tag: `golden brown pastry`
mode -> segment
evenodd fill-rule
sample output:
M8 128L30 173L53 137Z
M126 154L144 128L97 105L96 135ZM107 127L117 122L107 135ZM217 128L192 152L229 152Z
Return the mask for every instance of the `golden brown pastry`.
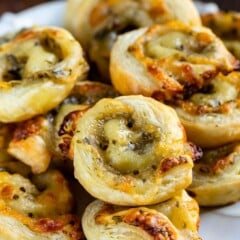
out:
M49 170L48 172L38 175L32 176L32 182L28 179L18 174L10 174L5 171L0 171L0 201L3 201L5 205L18 212L31 217L52 217L64 214L70 213L73 207L73 198L68 186L68 183L60 172L56 170Z
M110 70L112 82L115 87L120 93L125 95L132 94L142 94L146 96L152 96L160 100L166 100L186 97L201 88L215 76L220 72L226 73L231 71L238 66L238 62L227 50L221 41L209 29L199 26L191 27L178 22L170 22L162 25L155 25L149 28L144 28L126 33L119 37L113 48L111 53Z
M50 163L52 155L50 151L51 140L52 136L52 127L49 119L43 116L39 116L29 120L27 120L18 124L13 133L13 136L11 140L8 145L7 152L22 162L31 167L32 172L36 174L41 173L46 171Z
M74 154L74 168L75 176L87 191L95 197L110 203L122 205L142 205L153 204L171 198L178 191L188 186L191 181L191 170L193 165L192 160L193 153L186 141L185 132L174 110L167 106L153 99L140 96L124 96L113 99L107 98L99 101L80 118L72 141Z
M239 60L240 58L240 13L238 12L225 12L221 11L221 12L205 14L202 17L203 24L208 27L212 29L215 34L221 38L224 42L224 43L231 53L232 52Z
M177 196L170 200L156 205L152 205L145 207L139 207L129 208L112 205L96 200L87 207L82 218L83 230L88 240L92 240L103 239L108 240L112 239L131 240L139 239L144 240L167 240L169 239L174 240L178 239L187 240L199 240L198 234L199 210L197 203L184 192L180 192Z
M25 120L46 112L58 105L70 92L78 78L83 77L88 68L83 56L82 50L78 42L76 42L70 33L63 29L51 27L39 27L29 29L19 34L10 41L0 46L0 111L0 122L15 122Z
M67 182L61 173L56 170L52 170L42 174L33 176L31 181L18 174L10 174L5 171L0 171L0 238L3 240L15 239L22 240L39 239L78 240L85 239L81 229L80 223L77 217L70 214L73 208L73 197L69 189Z
M85 239L81 230L79 221L76 216L70 215L65 215L56 217L48 218L35 218L29 217L8 207L0 199L0 232L1 240L8 240L12 239L23 240L59 240L83 240Z
M175 102L175 109L180 119L186 130L188 138L196 144L202 147L214 147L240 140L240 124L239 120L240 116L240 111L239 107L240 101L239 97L240 85L240 74L237 72L233 72L227 76L219 75L201 90L182 102L181 100Z
M204 150L203 156L200 160L195 163L193 173L193 180L192 184L188 187L189 192L197 201L201 206L216 206L223 205L235 202L240 199L240 178L239 174L240 170L240 145L238 141L237 143L233 143L216 148L208 150Z
M73 33L83 46L89 56L91 61L95 63L100 71L101 75L108 79L109 75L109 58L111 47L119 35L130 30L137 29L137 28L149 26L155 23L160 23L172 20L179 20L187 24L194 25L201 25L201 21L198 13L194 5L191 0L140 0L136 1L132 0L90 0L86 1L82 0L69 0L67 4L65 19L65 26Z

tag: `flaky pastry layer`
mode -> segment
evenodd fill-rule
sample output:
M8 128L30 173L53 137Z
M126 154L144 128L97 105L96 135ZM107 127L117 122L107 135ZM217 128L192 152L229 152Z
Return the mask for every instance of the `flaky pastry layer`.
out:
M75 176L87 191L95 197L110 203L122 205L142 205L151 204L168 199L173 196L176 192L188 186L191 181L192 157L193 153L186 141L184 130L174 110L167 106L153 99L141 96L126 96L113 99L102 99L82 116L79 121L73 139L74 168Z

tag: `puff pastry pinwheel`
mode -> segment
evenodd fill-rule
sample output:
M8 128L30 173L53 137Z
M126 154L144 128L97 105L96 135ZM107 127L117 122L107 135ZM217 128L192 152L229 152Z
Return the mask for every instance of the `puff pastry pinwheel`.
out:
M50 121L47 117L39 116L32 119L24 121L19 123L13 133L13 136L8 145L7 152L27 165L31 167L33 173L38 174L46 171L50 163L52 155L50 151L52 127Z
M240 186L240 178L239 174L240 168L240 146L239 142L229 144L219 147L213 149L205 150L203 156L200 160L195 163L193 173L193 180L192 184L188 187L189 192L197 201L201 206L216 206L223 205L235 202L240 199L240 194L239 190Z
M70 33L63 29L51 27L36 27L24 31L8 42L0 46L0 111L0 122L15 122L25 120L46 112L58 105L70 92L78 78L83 78L84 74L88 68L83 56L82 50L78 42L74 39Z
M27 216L34 217L49 217L56 216L69 213L73 207L73 198L68 186L68 183L60 172L56 170L49 170L49 171L32 177L32 182L28 179L18 174L10 174L5 171L0 171L0 198L5 204L7 206Z
M106 239L107 240L113 239L132 240L138 239L145 240L167 240L169 239L174 240L178 239L187 240L199 240L197 232L197 228L199 217L199 212L197 203L184 192L184 197L180 195L169 201L160 204L147 206L148 207L137 207L129 208L112 205L96 200L87 206L82 219L83 230L88 240ZM161 211L163 209L166 213L166 214Z
M137 28L149 26L155 23L160 23L172 20L179 20L187 24L194 25L201 25L201 21L198 13L194 5L191 0L139 0L90 0L86 1L78 0L70 0L67 5L65 17L65 22L66 28L72 32L80 42L88 53L91 61L95 63L100 71L101 75L107 78L109 74L109 57L112 45L120 34Z
M233 72L227 76L219 75L201 90L185 100L180 100L175 102L175 109L180 119L186 130L188 138L196 144L202 147L209 148L223 145L231 142L240 140L240 122L239 124L240 112L239 106L240 74L237 72Z
M8 207L0 199L0 232L1 240L17 239L20 240L56 240L83 240L85 239L80 227L80 223L76 216L66 214L61 216L50 218L35 218L29 217Z
M202 17L202 21L204 25L212 29L215 34L221 38L228 49L239 59L240 59L240 13L236 12L224 12L220 11L222 12L204 14Z
M171 198L174 194L189 185L191 181L192 164L193 151L186 142L185 132L174 110L167 106L153 99L140 96L125 96L112 99L108 98L100 100L80 118L73 138L74 168L75 176L87 191L92 195L97 198L110 203L122 205L144 205L156 203Z
M238 66L238 62L228 51L220 40L208 29L200 26L190 27L179 22L170 22L162 25L155 25L151 27L132 31L122 35L114 45L111 53L110 70L112 82L116 89L122 94L142 94L146 96L152 96L160 100L170 100L178 98L183 98L190 95L194 92L201 88L216 75L220 72L226 73L231 71Z

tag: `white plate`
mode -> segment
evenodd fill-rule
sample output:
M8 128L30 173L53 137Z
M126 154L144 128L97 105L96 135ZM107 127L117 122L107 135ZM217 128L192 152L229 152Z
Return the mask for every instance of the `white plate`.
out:
M217 240L221 239L228 240L240 240L240 202L236 203L236 204L221 208L208 210L204 210L201 215L200 232L200 236L205 240ZM12 31L20 29L22 27L27 27L33 25L42 25L63 26L63 16L66 2L62 1L57 1L44 4L28 9L17 14L13 14L9 13L4 14L0 20L0 34L5 33L10 30ZM217 7L213 4L208 5L204 4L198 3L198 8L199 6L201 11L216 11Z

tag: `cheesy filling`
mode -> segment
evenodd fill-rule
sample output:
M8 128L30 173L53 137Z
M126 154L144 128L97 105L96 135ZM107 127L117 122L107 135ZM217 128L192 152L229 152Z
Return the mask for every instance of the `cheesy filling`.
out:
M224 114L231 113L233 109L238 109L240 104L239 99L239 89L237 81L238 81L238 73L234 72L227 76L220 75L214 79L207 85L197 93L193 94L190 98L184 101L178 101L177 104L181 106L184 110L190 114L197 115L212 113L219 113Z
M0 73L0 81L11 81L27 79L37 72L43 72L52 69L55 64L61 60L61 49L59 52L59 46L52 44L54 41L47 38L43 39L44 40L29 39L20 43L15 45L10 51L1 53L0 58L0 66L1 64ZM49 42L52 42L50 46Z

